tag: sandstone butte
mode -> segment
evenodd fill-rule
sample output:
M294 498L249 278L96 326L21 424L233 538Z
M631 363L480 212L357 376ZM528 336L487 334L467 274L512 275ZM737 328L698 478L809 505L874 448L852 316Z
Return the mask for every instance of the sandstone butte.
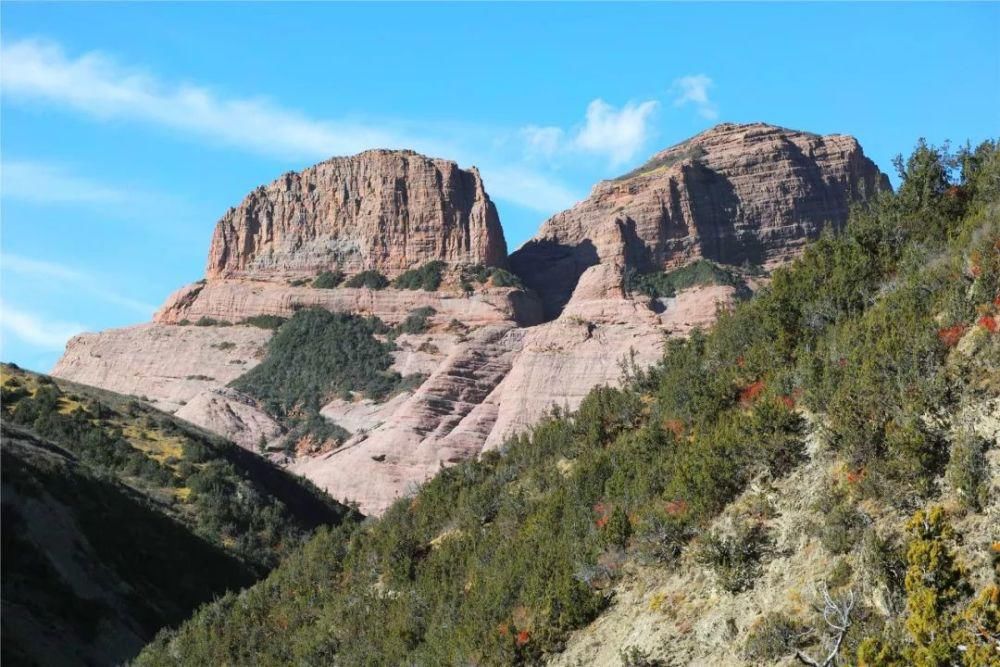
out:
M400 322L416 307L434 307L430 331L398 337L394 370L428 375L420 386L379 403L364 399L330 401L320 412L352 433L345 443L333 450L298 447L291 455L270 447L267 454L341 499L357 501L364 513L377 514L444 467L499 447L556 407L574 409L593 386L618 383L625 357L645 366L659 358L665 338L711 325L718 309L734 302L737 288L719 284L698 285L657 300L627 289L625 273L667 270L699 259L772 268L792 259L827 226L843 226L851 204L890 186L853 137L816 135L762 124L722 124L662 152L631 173L596 185L588 199L546 221L536 236L508 258L500 220L477 171L407 151L372 151L326 161L255 190L216 223L205 278L172 294L150 323L73 338L52 374L139 397L251 449L281 440L284 427L253 400L226 385L260 362L272 332L237 323L261 314L289 316L304 305L377 316L390 325ZM350 275L370 268L391 277L432 260L447 262L445 279L437 292L357 288L315 289L298 281L333 268ZM510 267L528 288L477 285L471 293L459 286L459 268L470 265ZM232 326L193 326L201 317L236 323ZM751 289L767 277L747 277Z

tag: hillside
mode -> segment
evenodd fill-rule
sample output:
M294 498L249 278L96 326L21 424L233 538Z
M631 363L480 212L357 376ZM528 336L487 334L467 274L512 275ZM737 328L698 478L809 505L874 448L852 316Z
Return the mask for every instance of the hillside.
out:
M574 410L594 386L617 383L626 357L643 369L661 357L665 338L711 325L718 311L767 282L769 270L792 259L826 227L842 228L850 206L888 188L887 180L851 136L823 136L757 123L744 125L722 124L654 156L650 167L598 185L588 199L544 222L538 236L508 258L500 221L477 170L406 151L374 151L328 160L254 190L216 222L204 279L175 291L148 324L74 337L53 372L57 376L137 396L307 477L334 497L357 502L364 513L376 515L444 467L471 459L526 431L555 406ZM313 378L278 402L274 392L305 377ZM321 310L347 318L322 317Z
M3 579L4 664L114 664L130 658L164 626L177 624L205 602L255 582L309 537L315 528L354 519L357 515L312 487L242 449L132 399L3 365L2 369Z
M398 501L379 519L354 528L324 529L261 583L202 609L177 631L166 631L139 657L138 664L535 664L539 663L648 665L778 663L889 665L996 665L1000 642L1000 508L997 490L1000 387L1000 152L993 142L955 156L921 143L901 168L902 186L854 209L843 231L824 233L798 260L773 272L768 285L721 316L710 332L670 340L660 361L649 369L628 366L621 388L595 387L573 413L558 412L495 451L442 470L420 490Z

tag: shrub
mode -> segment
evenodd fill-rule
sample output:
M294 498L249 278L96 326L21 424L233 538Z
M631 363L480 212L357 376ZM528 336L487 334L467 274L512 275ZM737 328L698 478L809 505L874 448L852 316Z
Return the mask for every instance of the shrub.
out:
M396 289L434 291L438 289L442 281L442 274L446 266L446 262L435 260L427 263L418 268L408 270L396 278L392 284Z
M230 322L223 320L219 320L211 317L203 316L197 320L194 324L196 326L231 326Z
M760 573L762 559L771 547L771 540L764 525L757 522L745 522L737 525L733 533L729 534L711 533L705 535L696 554L697 561L712 569L720 586L729 593L739 593L752 587L754 582Z
M432 307L427 306L411 310L406 319L399 323L394 330L394 334L417 334L425 332L430 327L430 318L438 312Z
M258 327L263 329L276 330L288 320L286 318L274 315L265 315L252 316L244 319L241 324Z
M507 270L499 267L488 267L481 265L463 266L461 274L461 281L466 292L472 292L471 282L475 282L481 284L491 281L494 286L499 287L514 287L524 289L524 286L519 277Z
M810 631L803 623L783 613L769 612L752 625L743 647L743 656L755 663L772 663L808 644Z
M352 288L366 288L374 290L381 290L389 286L389 282L387 278L379 272L374 270L365 270L353 276L343 283L345 287Z
M979 510L985 505L988 493L988 480L989 474L984 452L987 442L970 431L962 431L955 438L952 444L950 458L946 471L947 480L963 505L972 510Z
M339 270L320 272L312 282L311 287L319 289L332 289L337 287L345 280L345 274Z

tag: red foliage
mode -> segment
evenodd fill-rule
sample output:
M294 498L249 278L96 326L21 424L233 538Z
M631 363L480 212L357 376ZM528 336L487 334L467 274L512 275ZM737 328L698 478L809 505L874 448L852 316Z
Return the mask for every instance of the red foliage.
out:
M739 399L741 403L745 405L751 403L762 394L766 387L765 383L759 380L749 385L741 391Z
M611 508L607 503L599 502L593 506L593 511L599 516L595 521L596 527L600 529L604 528L610 518Z
M744 368L746 364L745 358L744 355L739 355L736 359L736 365L740 368Z
M783 395L778 398L787 409L791 410L795 408L795 400L792 396L788 395Z
M678 439L684 435L685 427L683 422L678 419L669 419L664 421L664 428L674 434Z
M846 477L848 484L854 485L864 479L866 472L864 468L860 468L855 471L848 471Z
M998 330L998 323L996 317L989 315L984 315L978 320L978 324L992 333L996 333Z
M510 634L510 626L506 623L502 623L498 625L498 632L500 636L504 637L508 637Z
M522 630L517 634L516 641L517 646L523 646L530 641L530 634L528 630Z
M682 499L666 502L665 509L668 515L674 516L683 515L688 511L688 503Z
M842 357L837 360L837 363L838 367L842 368L846 367L847 363L847 359Z
M952 326L940 329L937 333L940 341L947 347L954 347L961 339L965 331L965 326L961 324L957 324Z

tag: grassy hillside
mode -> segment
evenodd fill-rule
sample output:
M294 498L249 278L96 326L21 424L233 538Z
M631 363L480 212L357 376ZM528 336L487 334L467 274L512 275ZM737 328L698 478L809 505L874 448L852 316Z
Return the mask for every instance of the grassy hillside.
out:
M29 656L45 664L61 650L78 662L91 655L100 664L129 658L162 627L181 621L200 604L255 581L306 540L315 528L355 518L356 514L311 486L252 454L127 397L39 375L4 364L0 381L2 392L4 514L3 577L5 659ZM60 637L61 632L81 640L70 642Z
M967 563L958 554L957 520L995 509L986 484L985 452L996 445L959 418L1000 396L1000 157L993 143L955 157L922 144L902 167L903 186L853 214L845 232L822 237L791 267L774 272L770 286L720 320L712 332L670 342L660 363L648 372L629 368L623 389L596 388L574 414L556 414L497 453L444 470L413 497L398 501L382 519L357 526L323 530L255 587L205 607L178 630L165 632L138 658L142 665L195 664L493 665L538 663L562 652L569 636L606 612L625 568L633 562L670 572L682 558L695 560L724 600L751 590L774 550L762 510L737 510L730 504L753 486L778 483L819 456L835 460L842 475L820 491L824 521L812 548L856 556L856 565L830 578L831 600L842 609L854 598L840 637L816 619L775 618L748 661L766 664L789 659L797 650L816 656L832 647L840 660L862 664L995 664L1000 597L990 554L975 552ZM868 511L878 506L912 518L873 534ZM627 665L656 664L656 658L627 649L620 658ZM730 531L718 531L713 520L726 510L738 519Z

